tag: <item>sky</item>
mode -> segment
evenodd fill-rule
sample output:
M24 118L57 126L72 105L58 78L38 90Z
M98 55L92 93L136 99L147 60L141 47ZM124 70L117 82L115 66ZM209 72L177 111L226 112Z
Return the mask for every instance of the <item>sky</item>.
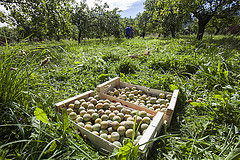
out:
M144 6L143 4L145 0L102 0L103 4L104 3L106 2L109 6L110 11L111 10L115 8L119 8L119 10L121 10L120 14L122 18L126 17L130 18L135 18L136 16L140 11L141 14L144 10ZM86 0L86 2L91 8L96 0ZM0 11L5 11L5 9L4 7L0 5ZM6 24L0 23L0 27L3 26L7 25ZM79 1L81 0L77 0L75 1Z
M140 12L142 13L144 9L144 5L143 4L145 0L102 0L103 4L106 1L110 8L109 9L111 10L115 8L119 8L122 12L120 12L120 14L122 18L126 17L130 18L131 15L131 18L135 18L138 13ZM95 1L96 0L86 0L86 2L88 5L88 6L92 7ZM79 1L81 0L77 0L75 1Z

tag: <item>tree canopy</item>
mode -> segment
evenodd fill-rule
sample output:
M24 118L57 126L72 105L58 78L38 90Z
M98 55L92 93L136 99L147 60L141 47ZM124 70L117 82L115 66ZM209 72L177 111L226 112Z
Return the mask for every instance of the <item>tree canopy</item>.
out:
M197 22L197 39L201 41L206 27L211 31L214 27L216 31L215 34L237 21L236 16L239 16L239 0L208 0L204 1L200 0L146 0L144 4L145 11L143 13L139 13L136 18L121 18L119 9L117 8L110 10L108 4L104 3L100 0L96 0L94 6L90 8L87 4L86 0L82 0L78 3L74 0L69 1L65 0L37 0L33 1L29 0L2 0L0 4L4 6L10 13L7 15L0 11L0 22L6 22L16 29L19 39L23 39L28 37L32 40L37 40L41 41L45 39L53 40L67 39L71 38L76 39L80 43L82 38L98 38L102 40L105 37L113 36L117 38L123 37L125 27L129 25L133 27L137 36L141 32L145 32L162 34L166 37L170 33L174 39L176 37L176 33L188 26L192 26L191 22Z
M208 23L213 17L218 18L226 18L232 15L237 15L239 11L240 7L239 0L208 0L204 1L200 0L178 0L178 3L185 7L182 8L184 12L189 13L191 13L194 17L198 19L198 28L197 39L200 40L202 39L206 26Z
M204 1L200 0L145 0L145 12L141 15L148 14L149 18L149 23L150 23L149 27L156 30L156 31L161 33L166 34L170 31L173 37L175 37L175 31L178 30L188 23L189 19L196 18L198 21L198 28L197 39L200 40L202 39L206 26L210 21L213 17L215 19L211 22L217 23L217 21L229 19L239 14L239 0L208 0Z
M6 9L10 12L8 16L10 20L8 22L10 25L15 27L17 31L20 38L30 37L31 40L34 39L42 40L47 39L54 39L59 40L62 38L70 38L77 31L73 31L76 27L78 34L78 40L80 44L81 39L85 37L90 38L97 37L101 39L105 36L111 36L120 37L123 29L121 23L121 18L118 9L109 10L107 3L103 3L100 1L96 1L94 7L91 8L87 5L85 0L83 0L78 3L74 1L58 0L44 0L46 1L38 0L34 1L28 0L23 1L19 0L11 1L7 0L0 3L0 4L5 6ZM4 21L4 15L1 14L1 21Z
M5 6L6 9L10 11L9 15L10 19L8 23L16 28L21 39L30 36L31 39L36 38L42 40L45 38L51 39L52 38L56 38L58 41L61 38L65 38L71 34L71 23L70 19L71 7L70 5L71 1L61 0L44 0L46 1L38 0L33 1L29 0L21 1L22 0L9 1L7 0L0 3Z

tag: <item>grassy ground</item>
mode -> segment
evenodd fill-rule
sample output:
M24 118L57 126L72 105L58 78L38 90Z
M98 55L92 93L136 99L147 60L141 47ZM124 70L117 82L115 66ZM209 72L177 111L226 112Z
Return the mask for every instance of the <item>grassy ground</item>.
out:
M103 41L93 40L85 40L80 45L73 41L65 41L57 42L53 41L16 44L0 48L1 58L1 112L2 116L0 120L1 134L0 152L2 157L15 159L20 158L24 159L41 158L56 158L66 159L83 158L96 159L100 155L88 145L84 143L81 137L68 127L67 119L60 119L54 108L54 104L58 102L89 90L95 90L96 86L109 79L120 75L122 81L154 88L165 91L172 91L177 88L180 90L177 106L170 129L162 130L162 135L169 135L168 138L162 138L154 143L149 159L216 159L236 156L239 150L240 106L239 96L240 90L240 66L239 61L240 37L224 36L206 37L202 42L196 41L191 37L187 36L176 39L156 39L148 37L144 39L135 38L130 40L122 39L112 39ZM47 115L49 122L45 124L33 119L36 108L41 108ZM41 67L39 62L47 57L51 57L51 61L45 66ZM138 58L132 59L128 55L138 55ZM150 55L141 55L147 50ZM15 72L11 67L17 68Z

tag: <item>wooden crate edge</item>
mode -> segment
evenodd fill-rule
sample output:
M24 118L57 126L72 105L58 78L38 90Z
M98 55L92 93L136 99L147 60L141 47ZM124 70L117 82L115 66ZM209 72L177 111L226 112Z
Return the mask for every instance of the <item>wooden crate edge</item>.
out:
M84 128L80 126L74 122L72 122L74 125L75 129L79 129L81 134L82 134L82 137L86 138L93 146L95 148L103 152L112 152L115 148L119 149L119 147L108 141L102 138L101 137L94 134Z
M107 90L112 89L116 86L120 84L120 77L116 77L112 79L110 79L110 80L103 83L97 86L97 92L105 92Z
M154 138L155 134L156 136L158 132L159 133L161 128L163 119L164 113L160 112L158 112L148 127L146 131L143 135L141 139L139 140L138 144L140 145L139 150L140 148L141 152L146 152L147 149L149 145L150 144L146 142L148 142L153 138Z
M66 105L67 105L74 102L76 100L78 100L84 98L82 97L87 98L88 95L93 96L95 95L94 91L90 90L90 91L85 92L79 95L72 97L69 98L60 102L56 103L55 106L58 110L57 111L59 111L59 109L64 108L62 107L66 107Z
M112 96L110 96L106 94L99 92L96 93L100 96L98 97L105 99L109 99L111 101L119 102L123 105L136 110L145 111L148 113L149 113L155 116L157 113L157 112L144 107L139 106L129 102L127 102L118 98L116 98Z
M179 91L177 88L176 90L174 90L172 97L170 101L170 103L167 110L166 114L164 115L163 122L163 124L166 119L167 123L168 127L169 127L171 122L174 111L176 106L177 100L178 95Z
M135 87L136 87L136 88L141 90L148 94L150 94L159 95L160 93L171 94L173 93L169 92L163 91L157 89L153 89L148 87L138 85L122 82L120 82L120 87L132 87L130 88Z
M119 148L119 147L108 141L104 139L99 136L95 135L89 131L82 127L78 125L74 122L72 121L73 124L76 129L80 129L80 133L88 139L89 139L90 143L92 144L94 148L98 149L99 151L106 152L112 152L114 148L120 149ZM57 107L60 109L60 108L68 106L66 105L70 103L71 103L78 99L87 98L91 96L94 96L94 91L90 90L92 91L88 91L81 94L67 99L57 103L54 105ZM143 149L142 149L143 151L147 150L148 147L149 149L149 145L144 145ZM150 132L148 134L148 136L154 137L156 135L155 132L151 135L149 134ZM109 99L106 97L102 97L100 96L101 99ZM101 143L97 142L98 139L100 139ZM126 106L130 108L132 107ZM162 123L160 121L160 123L158 125ZM142 139L141 137L140 141ZM104 145L104 146L101 145L105 144ZM118 98L117 100L119 100ZM140 152L142 152L141 150Z

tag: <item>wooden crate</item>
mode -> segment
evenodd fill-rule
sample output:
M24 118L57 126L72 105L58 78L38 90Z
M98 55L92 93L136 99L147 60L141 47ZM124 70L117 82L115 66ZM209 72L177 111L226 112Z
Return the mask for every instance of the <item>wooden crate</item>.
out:
M169 92L166 92L155 89L148 88L143 86L135 85L123 82L120 81L120 77L117 77L97 86L97 93L101 98L105 98L110 100L113 101L118 101L125 105L137 110L142 110L146 109L147 111L147 108L139 106L135 104L131 103L128 102L113 96L108 95L107 92L119 87L119 88L128 87L130 88L135 87L140 90L141 90L146 93L149 94L157 96L161 93L168 94L172 94L172 99L171 97L170 103L165 114L164 113L163 122L166 120L169 127L170 126L171 120L173 115L177 100L179 90L177 88L173 93ZM154 110L153 112L155 112Z
M152 145L152 143L150 143L144 144L156 136L160 131L161 126L163 119L163 113L159 113L144 109L146 112L154 115L153 119L149 125L146 131L142 136L138 143L140 145L139 149L142 154L142 156L146 156L148 152ZM119 149L119 147L108 141L94 134L82 127L78 125L74 122L72 121L74 125L75 129L79 130L81 135L87 139L93 146L93 147L102 152L107 153L112 152L115 148ZM70 103L74 103L75 100L86 99L89 97L93 97L95 95L93 91L89 91L79 95L65 100L61 102L55 104L56 107L59 112L62 108L67 108L67 107ZM118 100L114 100L114 102L119 102ZM122 104L126 107L130 107L129 106ZM103 99L107 99L105 98L100 98ZM138 110L142 110L141 108Z

